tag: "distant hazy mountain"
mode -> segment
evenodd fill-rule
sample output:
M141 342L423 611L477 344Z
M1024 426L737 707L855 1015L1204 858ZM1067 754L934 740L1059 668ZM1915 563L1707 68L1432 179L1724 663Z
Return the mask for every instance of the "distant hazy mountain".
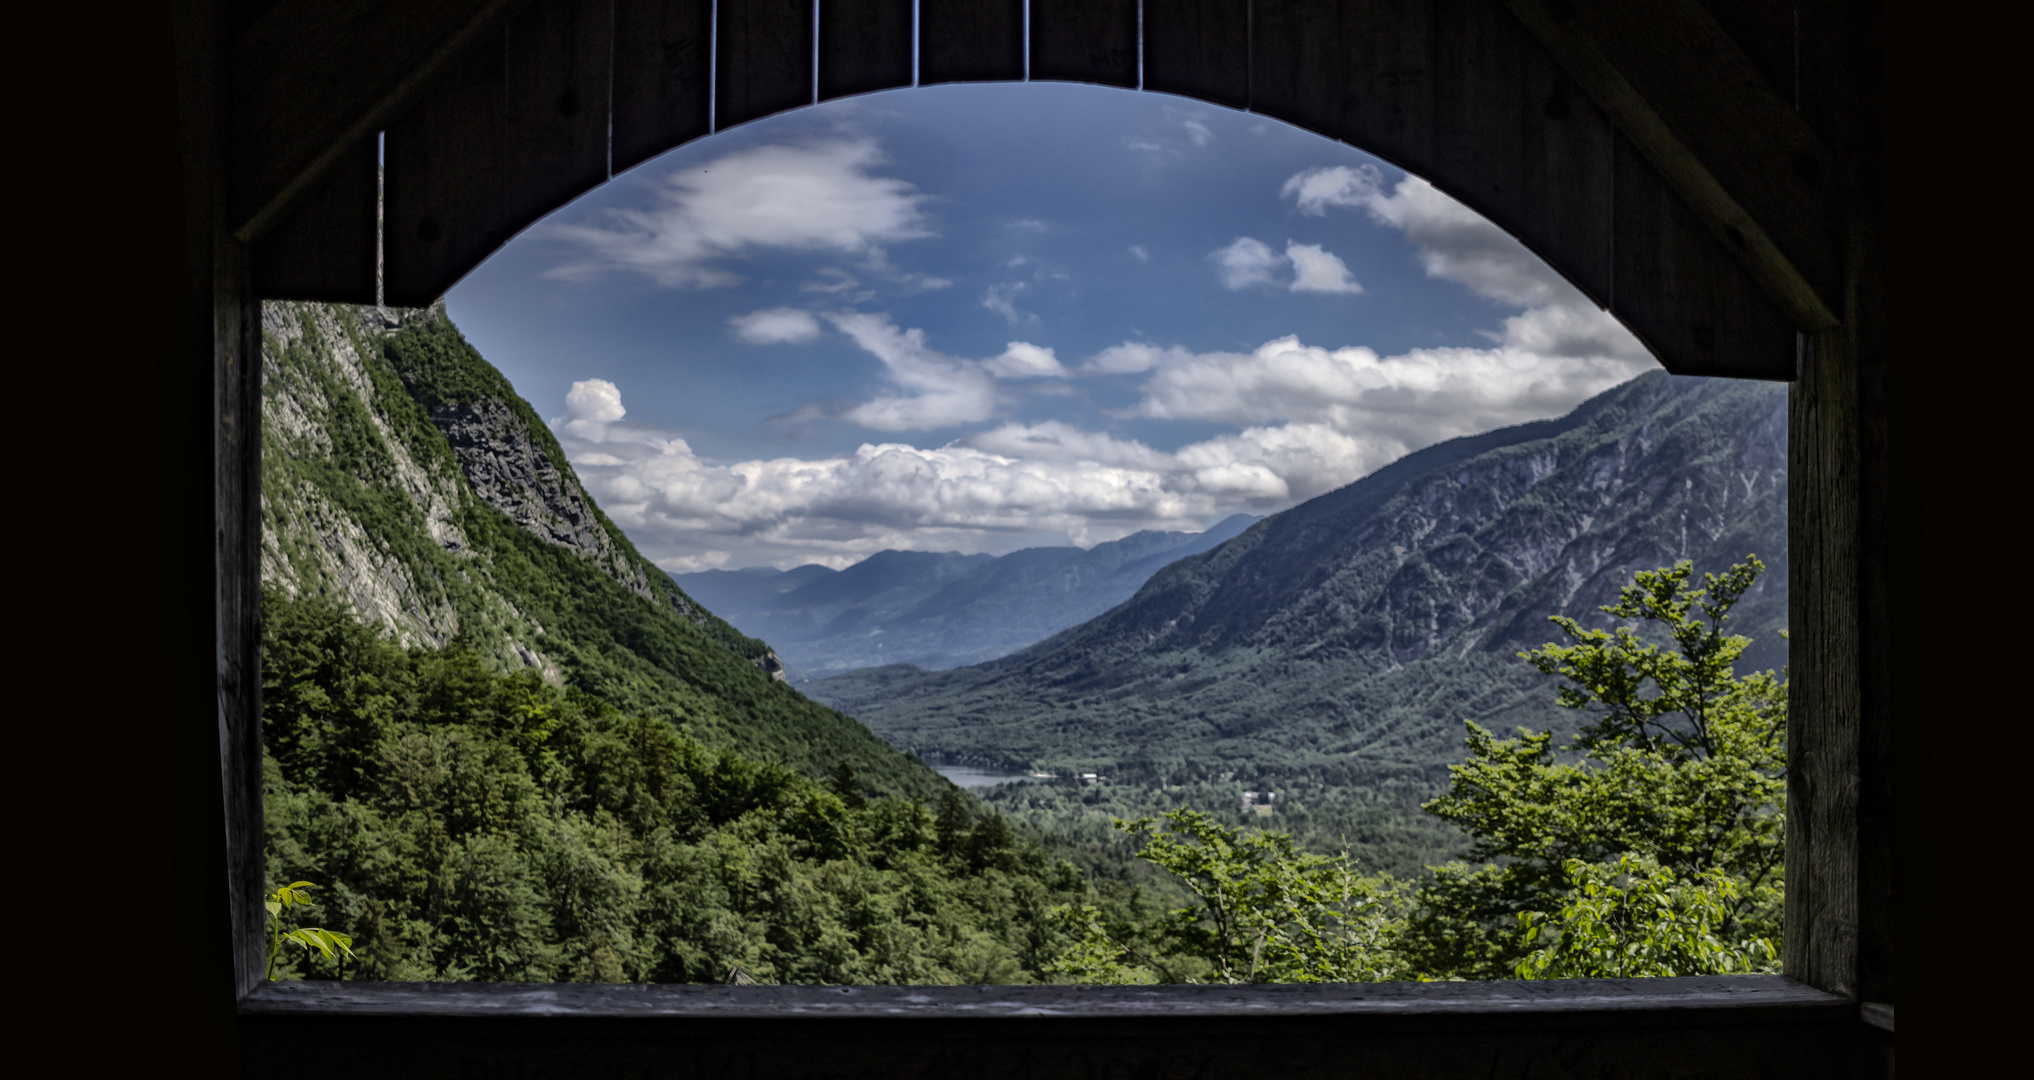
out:
M1711 572L1756 552L1770 569L1739 609L1734 626L1757 642L1742 669L1786 663L1786 388L1779 384L1679 378L1655 372L1599 395L1566 416L1449 441L1412 454L1360 481L1267 519L1204 555L1173 561L1127 603L1034 647L986 664L936 673L898 665L815 680L807 692L861 719L886 738L931 760L1060 771L1098 769L1149 784L1178 784L1210 777L1305 777L1372 790L1399 784L1410 796L1445 783L1445 764L1461 759L1463 718L1493 727L1570 725L1573 715L1553 707L1554 681L1531 670L1515 654L1559 636L1546 617L1559 612L1604 626L1598 606L1612 601L1633 572L1687 558Z
M1096 616L1132 597L1159 569L1176 560L1204 552L1236 536L1259 519L1240 513L1201 533L1145 531L1091 548L1041 547L996 556L886 550L838 572L815 564L784 571L764 568L671 575L684 591L747 634L766 637L795 675L816 677L866 667L905 662L932 671L996 659Z

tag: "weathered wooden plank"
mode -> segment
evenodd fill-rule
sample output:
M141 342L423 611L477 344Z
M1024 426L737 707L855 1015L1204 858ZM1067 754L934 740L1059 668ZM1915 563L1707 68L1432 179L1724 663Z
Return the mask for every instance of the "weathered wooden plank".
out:
M316 981L277 983L246 1003L245 1014L271 1016L338 1013L456 1017L564 1017L644 1020L661 1018L881 1020L979 1019L1023 1024L1035 1018L1252 1017L1274 1011L1287 1016L1542 1015L1637 1013L1665 1007L1720 1016L1764 1012L1805 1017L1848 1008L1849 1000L1778 975L1727 975L1672 978L1457 982L1196 984L1192 985L743 986L702 984L551 984L387 983Z
M710 131L712 0L615 0L615 23L611 154L613 171L617 174L647 159Z
M1244 109L1250 106L1251 0L1143 0L1143 77L1145 90L1177 94Z
M1138 0L1031 0L1029 78L1036 80L1063 80L1132 88L1138 86Z
M920 0L919 79L920 85L975 81L1019 81L1025 77L1024 0Z
M1325 0L1279 0L1254 6L1251 105L1256 110L1350 143L1423 176L1520 239L1599 303L1607 303L1611 278L1612 145L1610 124L1552 58L1503 8L1486 0L1401 0L1386 4L1344 5Z
M716 131L813 102L813 0L718 0L715 127Z
M1252 7L1251 109L1350 143L1423 176L1433 177L1433 118L1432 114L1434 15L1432 0L1393 0L1349 5L1332 0L1254 0Z
M1614 0L1506 0L1521 20L1554 54L1634 144L1804 331L1834 326L1840 279L1839 211L1829 187L1836 169L1826 147L1789 103L1780 99L1748 58L1694 0L1662 0L1657 4L1633 5Z
M1844 327L1806 335L1798 379L1789 393L1789 557L1790 701L1784 967L1791 975L1837 993L1857 993L1858 867L1861 726L1860 615L1860 467L1858 377L1853 346Z
M230 218L236 235L244 242L256 240L321 172L370 136L445 63L528 0L439 0L430 4L393 0L281 0L240 34L232 47L233 141Z
M215 543L213 564L216 728L228 869L227 892L234 932L236 989L243 994L260 984L265 968L263 896L266 880L262 771L261 693L261 343L260 302L252 290L250 251L220 229L214 247L212 328L213 489L211 503Z
M498 30L446 65L420 94L414 105L388 127L385 135L383 256L385 301L396 306L427 306L511 235L504 205L506 80L504 35Z
M505 228L512 234L582 192L605 181L608 175L609 98L613 27L610 0L534 0L508 22L505 32L504 161L503 215Z
M1078 987L447 987L418 985L310 984L263 990L242 1009L250 1076L637 1075L892 1077L967 1075L992 1080L1123 1076L1517 1078L1547 1075L1605 1077L1657 1076L1667 1061L1687 1075L1806 1078L1850 1076L1847 1045L1856 1007L1832 994L1804 994L1775 977L1762 984L1717 988L1717 980L1630 980L1527 986L1515 983L1467 993L1422 986ZM347 1045L346 1055L301 1055L303 1045ZM1199 998L1213 1007L1165 1007ZM1308 1007L1338 1000L1356 1007Z
M1608 304L1612 256L1613 132L1609 123L1546 51L1524 33L1512 15L1490 0L1437 0L1432 21L1434 77L1430 80L1428 176L1452 195L1518 238L1599 304Z
M376 302L379 146L371 139L360 142L305 191L254 248L252 263L253 287L257 296L273 299L298 299L363 304Z
M819 25L818 96L821 100L911 85L913 77L914 20L912 0L821 0Z
M1613 224L1615 230L1610 310L1639 337L1669 371L1682 374L1785 380L1796 376L1795 331L1791 321L1629 142L1620 135L1616 140Z

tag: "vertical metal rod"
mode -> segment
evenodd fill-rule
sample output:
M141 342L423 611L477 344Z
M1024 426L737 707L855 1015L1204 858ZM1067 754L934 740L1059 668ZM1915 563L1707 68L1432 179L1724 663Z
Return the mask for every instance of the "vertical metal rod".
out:
M811 102L816 105L819 100L820 27L821 13L821 0L812 0L812 27L811 74Z
M718 0L712 0L710 15L709 42L709 135L717 131L717 73L718 51Z
M615 0L609 0L609 38L606 103L606 176L610 181L613 177L613 146L616 25Z
M375 244L375 303L377 310L385 310L385 292L384 288L385 270L384 252L385 246L385 131L377 131L375 138L377 153Z

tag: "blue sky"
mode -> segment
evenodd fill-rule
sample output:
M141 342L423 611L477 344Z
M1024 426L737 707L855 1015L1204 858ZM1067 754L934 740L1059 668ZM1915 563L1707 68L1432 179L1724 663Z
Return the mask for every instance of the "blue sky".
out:
M1062 84L998 84L902 90L836 102L752 123L669 152L562 208L498 252L447 295L454 322L547 418L599 502L649 556L672 571L817 562L841 566L884 548L1002 552L1039 544L1094 544L1144 528L1197 529L1236 511L1268 513L1350 482L1409 451L1442 439L1558 413L1655 365L1629 335L1510 238L1430 187L1356 150L1260 117L1159 95Z

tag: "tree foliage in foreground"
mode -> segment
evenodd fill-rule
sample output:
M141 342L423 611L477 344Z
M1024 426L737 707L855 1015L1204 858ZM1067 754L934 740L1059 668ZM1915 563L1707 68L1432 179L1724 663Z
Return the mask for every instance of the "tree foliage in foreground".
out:
M1552 619L1568 639L1520 655L1543 673L1560 677L1559 704L1594 714L1571 746L1554 747L1552 732L1524 730L1510 740L1468 723L1469 760L1452 768L1451 788L1424 808L1471 835L1470 862L1435 867L1417 882L1361 876L1349 860L1300 853L1284 835L1227 829L1188 809L1165 815L1172 832L1156 830L1151 818L1118 824L1147 838L1143 856L1184 880L1198 902L1148 926L1111 925L1096 912L1068 906L1056 916L1077 940L1052 969L1077 981L1351 981L1393 978L1629 977L1773 970L1777 961L1783 891L1786 680L1771 671L1737 676L1732 667L1751 641L1725 631L1730 612L1764 567L1752 556L1695 584L1690 562L1638 574L1605 611L1621 622L1614 630L1590 630L1563 616Z
M1063 903L1105 903L1070 865L1048 865L1036 847L950 788L937 816L915 800L872 797L845 765L827 783L696 742L665 721L622 712L597 696L552 686L530 671L501 675L469 648L403 650L329 604L270 595L265 597L264 714L267 863L271 889L320 882L310 915L351 935L345 978L403 980L724 982L736 967L758 982L999 983L1037 981L1067 941L1046 914ZM275 976L338 976L337 959L305 949L277 952Z

